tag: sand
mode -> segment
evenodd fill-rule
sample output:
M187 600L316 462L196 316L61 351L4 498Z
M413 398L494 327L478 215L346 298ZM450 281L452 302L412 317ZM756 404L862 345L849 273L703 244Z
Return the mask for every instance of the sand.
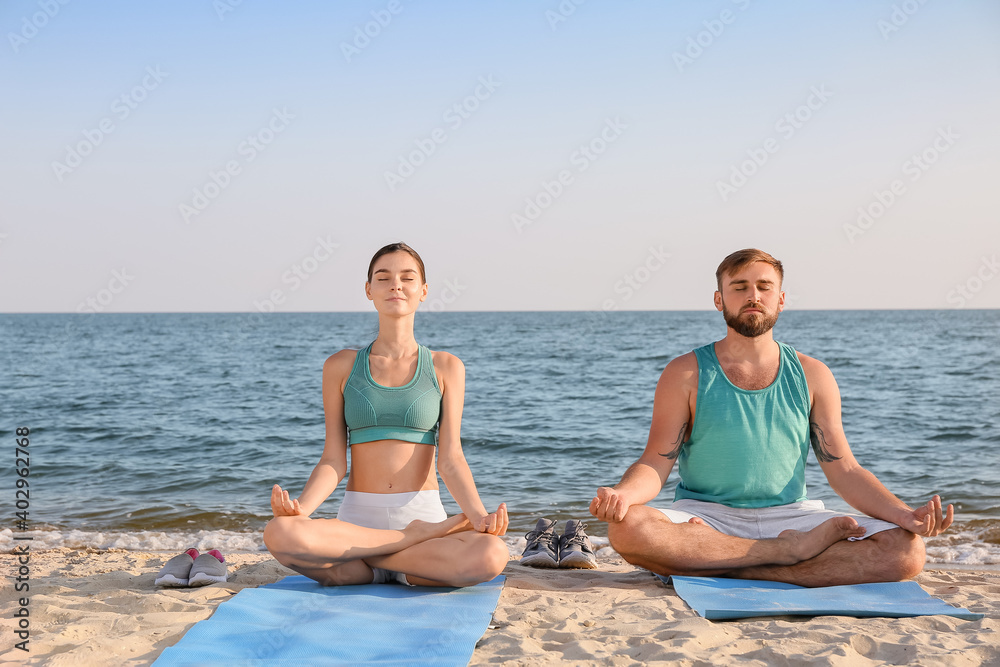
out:
M671 589L646 572L633 567L608 550L602 550L599 570L548 570L523 567L513 560L504 571L508 578L491 627L479 642L470 664L529 665L631 665L660 663L678 665L871 665L904 664L954 666L1000 664L1000 572L929 568L916 579L925 590L947 602L987 616L979 621L967 621L941 616L906 619L857 619L842 617L792 618L717 622L700 619ZM60 548L31 554L30 629L29 654L14 648L18 594L13 589L15 557L3 556L7 578L0 601L0 663L63 665L148 665L167 647L175 644L194 623L210 616L216 607L243 588L273 582L290 573L265 553L229 554L229 582L196 589L156 589L152 583L156 572L172 554L118 550L97 551Z

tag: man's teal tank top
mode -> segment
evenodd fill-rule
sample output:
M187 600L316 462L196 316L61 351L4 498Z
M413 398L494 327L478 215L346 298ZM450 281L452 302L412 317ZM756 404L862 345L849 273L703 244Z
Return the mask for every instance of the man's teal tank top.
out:
M437 381L430 349L418 344L418 360L414 377L405 385L398 387L386 387L375 382L371 375L369 359L372 343L358 354L344 390L344 415L348 430L349 445L388 439L424 444L436 445L437 427L439 421L442 395Z
M678 459L680 480L675 491L675 500L686 498L718 503L732 507L747 508L771 507L806 500L805 466L809 445L809 395L805 374L792 346L781 343L779 369L776 379L766 388L759 390L744 390L734 385L726 376L718 360L713 343L695 350L699 369L697 402L691 436L683 446Z

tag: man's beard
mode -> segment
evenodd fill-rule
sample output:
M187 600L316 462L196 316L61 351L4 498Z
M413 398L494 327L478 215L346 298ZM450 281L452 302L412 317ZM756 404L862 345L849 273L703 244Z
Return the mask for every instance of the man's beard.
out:
M741 313L733 314L727 309L723 300L723 315L728 326L741 335L750 338L755 338L771 330L774 326L778 318L778 312L769 313L760 305L745 306L744 309L752 307L762 311L758 313Z

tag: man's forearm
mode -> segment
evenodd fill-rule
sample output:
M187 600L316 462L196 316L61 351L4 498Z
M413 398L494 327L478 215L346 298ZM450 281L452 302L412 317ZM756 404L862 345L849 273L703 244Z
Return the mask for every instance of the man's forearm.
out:
M642 505L656 497L662 488L664 481L653 467L645 463L641 459L629 467L623 475L619 483L612 487L622 495L623 495L629 506L636 505Z
M902 515L913 511L891 492L869 471L862 467L858 467L845 475L843 479L833 488L846 502L856 509L873 517L898 524Z

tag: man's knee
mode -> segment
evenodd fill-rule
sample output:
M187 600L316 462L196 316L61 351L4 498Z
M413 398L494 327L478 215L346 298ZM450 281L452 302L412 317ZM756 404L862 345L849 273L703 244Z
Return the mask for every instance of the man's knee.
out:
M908 531L900 529L903 534L902 540L904 545L902 550L903 556L903 561L901 564L901 579L910 579L915 577L921 573L926 562L926 550L924 540L919 536Z
M660 522L656 520L656 516L666 518L662 513L655 509L644 506L633 506L627 511L626 515L622 521L608 523L608 537L612 548L628 561L631 555L641 552L650 541L650 532L655 530Z
M922 572L926 559L926 552L923 540L920 536L901 528L896 528L873 535L870 539L878 541L883 551L883 555L880 559L885 566L884 576L886 580L899 581L914 578Z

